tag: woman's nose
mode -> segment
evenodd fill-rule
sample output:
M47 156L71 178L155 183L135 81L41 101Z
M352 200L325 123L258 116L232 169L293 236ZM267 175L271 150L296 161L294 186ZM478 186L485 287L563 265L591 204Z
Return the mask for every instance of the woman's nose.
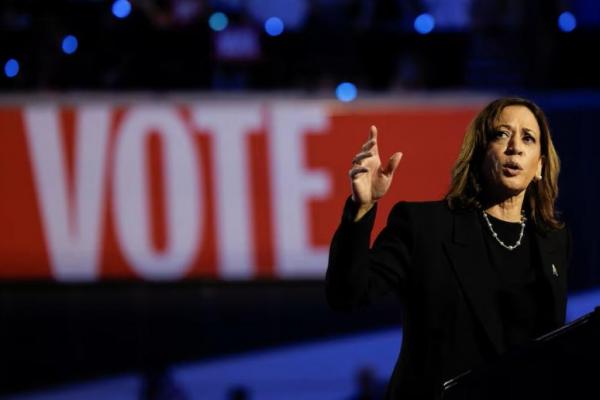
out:
M506 153L509 154L517 154L519 155L523 153L523 152L522 148L523 144L519 139L515 137L517 135L513 135L509 141L507 146Z

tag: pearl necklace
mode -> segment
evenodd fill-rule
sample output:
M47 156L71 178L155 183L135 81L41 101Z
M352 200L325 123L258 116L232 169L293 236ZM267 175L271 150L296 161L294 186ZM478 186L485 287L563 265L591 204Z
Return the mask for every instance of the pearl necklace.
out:
M521 230L518 239L514 245L507 245L500 239L499 239L497 234L494 230L486 212L482 211L483 216L486 221L489 228L493 236L498 242L501 246L511 251L520 246L522 238L524 233L525 225L526 218L522 212L520 223L521 225Z

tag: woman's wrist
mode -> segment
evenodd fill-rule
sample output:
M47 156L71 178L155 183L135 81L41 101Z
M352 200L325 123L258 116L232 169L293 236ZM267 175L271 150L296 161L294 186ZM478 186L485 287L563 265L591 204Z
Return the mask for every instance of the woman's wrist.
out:
M371 202L373 203L361 204L357 205L357 210L355 215L354 222L357 222L373 208L375 204L375 202Z

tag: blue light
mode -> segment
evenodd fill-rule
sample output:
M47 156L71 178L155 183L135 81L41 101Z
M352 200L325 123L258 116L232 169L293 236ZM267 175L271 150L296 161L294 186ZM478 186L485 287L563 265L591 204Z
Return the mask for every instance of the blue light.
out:
M564 32L569 32L573 31L576 27L577 26L577 22L575 17L572 13L567 11L568 12L564 12L559 16L558 23L559 29Z
M220 12L216 12L211 15L208 22L211 29L215 31L221 31L227 28L228 24L228 19L226 15L224 13Z
M420 15L415 19L414 24L414 28L418 33L423 34L428 34L434 29L435 25L435 21L432 15L425 13Z
M63 38L62 45L62 49L64 53L68 54L72 54L77 50L78 46L78 41L76 37L72 35L68 35Z
M112 6L112 11L115 16L122 19L127 17L130 13L132 8L130 2L127 0L115 0Z
M336 91L336 96L340 101L345 102L350 102L354 100L357 96L357 89L355 85L349 82L343 82L337 86Z
M600 306L600 289L591 289L589 290L583 291L571 294L568 297L566 316L566 322L570 322L590 312L594 311L595 307Z
M284 30L284 24L282 20L280 18L276 17L272 17L268 19L267 19L264 25L264 28L267 33L271 36L279 36Z
M19 70L19 64L17 60L13 59L9 59L6 63L4 67L4 70L5 74L8 78L12 78L16 76L18 74Z

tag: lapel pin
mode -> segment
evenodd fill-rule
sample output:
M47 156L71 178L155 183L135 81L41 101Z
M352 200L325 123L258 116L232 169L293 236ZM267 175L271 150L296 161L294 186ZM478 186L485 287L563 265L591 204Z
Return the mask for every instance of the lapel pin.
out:
M558 273L556 268L554 264L552 264L552 272L554 276L558 277Z

